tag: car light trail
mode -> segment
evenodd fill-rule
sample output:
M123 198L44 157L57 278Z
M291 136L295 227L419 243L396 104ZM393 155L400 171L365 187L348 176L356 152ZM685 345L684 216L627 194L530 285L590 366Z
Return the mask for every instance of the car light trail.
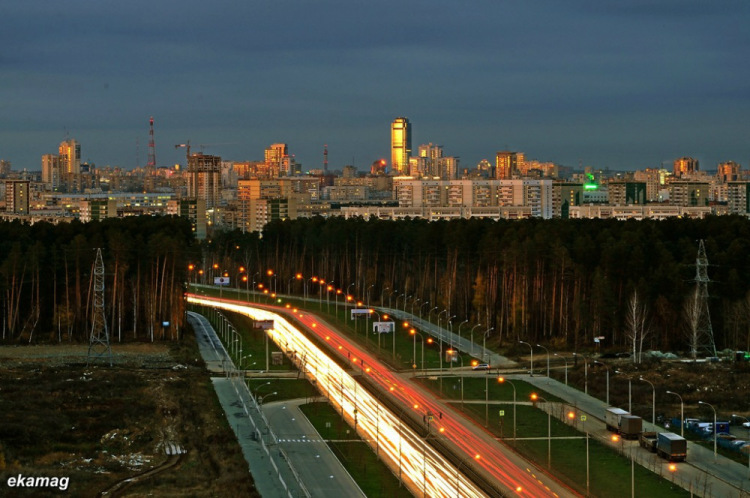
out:
M466 427L462 418L446 412L419 389L404 383L378 360L347 341L308 312L296 312L294 316L298 320L357 370L402 402L405 407L397 415L382 404L350 375L280 314L293 312L279 307L279 313L267 309L250 306L246 302L188 294L188 302L237 312L258 320L274 320L274 328L268 331L270 337L307 375L316 380L317 387L329 400L336 409L416 495L435 496L487 496L459 471L471 464L481 469L505 494L556 497L556 493L537 478L530 469L522 468L511 461L499 447L480 438ZM445 439L455 444L465 455L458 467L452 464L402 421L404 416L412 418L415 413L426 421L429 437Z
M329 399L334 406L391 468L417 494L428 496L487 496L418 435L403 423L401 419L382 405L350 375L278 313L229 302L203 298L195 295L188 295L188 302L195 304L226 309L260 320L274 320L274 328L268 331L271 338L305 372L315 379L318 387Z

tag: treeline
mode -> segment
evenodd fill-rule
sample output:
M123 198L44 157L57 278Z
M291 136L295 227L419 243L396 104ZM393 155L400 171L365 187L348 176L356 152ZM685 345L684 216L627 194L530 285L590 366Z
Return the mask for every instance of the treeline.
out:
M86 341L91 333L93 293L93 267L97 248L101 248L105 266L105 309L111 341L177 339L183 319L183 298L187 261L195 259L200 250L195 241L188 221L175 217L131 217L120 219L109 219L85 224L78 222L57 224L39 223L28 225L17 222L0 223L0 311L2 339L4 343Z
M248 282L263 283L282 292L319 293L309 277L319 276L368 303L409 309L435 318L439 312L444 326L450 316L453 328L465 320L482 324L481 331L493 327L487 336L496 343L517 344L519 340L585 350L594 347L594 338L603 337L602 346L629 349L638 341L643 349L689 351L689 306L694 302L697 246L703 238L710 265L708 269L711 317L716 348L750 349L750 221L742 217L722 216L700 220L674 219L664 221L560 220L491 221L478 219L428 222L424 220L393 221L332 218L275 222L266 226L261 237L236 232L216 234L205 246L204 266L217 261L222 269L248 267ZM641 319L641 335L634 337L634 296ZM304 281L293 278L298 272L305 276ZM273 268L273 278L264 273Z

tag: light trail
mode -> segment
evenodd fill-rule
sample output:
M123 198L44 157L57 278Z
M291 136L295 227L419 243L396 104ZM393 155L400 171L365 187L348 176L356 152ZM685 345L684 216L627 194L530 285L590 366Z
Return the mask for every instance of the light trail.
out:
M400 401L405 407L397 416L382 404L324 352L278 313L293 313L288 309L278 308L278 312L247 305L243 302L188 294L188 302L230 310L261 320L274 320L275 328L269 331L269 337L313 379L321 391L356 431L361 431L363 437L399 477L403 478L413 492L427 496L484 496L486 495L458 470L471 466L481 468L490 481L501 487L504 494L514 494L538 497L558 497L531 469L523 468L511 461L498 445L484 440L466 428L463 418L435 403L429 395L404 382L374 357L351 343L311 314L294 310L295 318L345 360ZM440 437L455 444L465 455L458 466L451 464L421 437L403 424L403 416L414 418L414 414L423 417L432 438Z
M189 294L187 302L237 312L258 320L274 320L274 328L268 331L272 340L315 381L316 385L342 415L406 484L416 494L438 497L460 496L473 497L487 496L480 489L418 435L402 422L401 418L390 411L365 389L349 374L278 313L222 300L209 299Z

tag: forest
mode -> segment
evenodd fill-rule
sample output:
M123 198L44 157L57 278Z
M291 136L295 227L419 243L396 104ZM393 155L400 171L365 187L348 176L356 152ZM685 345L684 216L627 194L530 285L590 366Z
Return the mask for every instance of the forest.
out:
M320 293L310 278L316 275L367 304L397 307L434 319L441 312L442 324L483 324L488 341L507 346L523 341L576 350L592 350L598 337L602 348L617 350L654 350L688 352L697 345L692 340L696 309L696 265L699 243L703 239L708 263L708 304L716 349L750 350L750 221L742 217L722 216L703 219L636 220L545 220L499 221L468 219L445 221L320 218L278 221L267 225L260 236L235 232L216 233L203 249L203 267L248 268L248 285L264 284L284 293Z
M188 282L212 283L215 276L229 276L232 285L248 290L262 285L281 293L325 297L325 289L313 281L320 279L369 305L383 305L407 310L452 326L481 324L489 343L509 347L520 340L583 352L594 348L594 339L601 337L601 348L628 351L634 349L688 352L695 313L696 265L699 241L703 240L708 263L710 320L717 349L750 350L750 221L741 217L725 216L708 218L632 221L602 220L528 220L500 221L468 219L446 221L319 218L277 221L267 224L262 233L217 230L205 241L196 241L186 220L174 217L136 217L83 223L23 225L17 222L0 223L0 288L3 342L87 341L91 322L92 264L98 247L104 255L107 323L112 340L178 340L184 313L183 293Z
M104 220L84 224L76 221L54 225L49 223L23 224L17 221L0 223L0 311L2 318L2 343L64 342L87 341L91 333L93 293L93 268L97 248L101 248L105 267L105 305L108 332L112 341L177 339L179 335L184 313L183 299L187 261L200 253L188 221L175 217L150 217L146 216Z

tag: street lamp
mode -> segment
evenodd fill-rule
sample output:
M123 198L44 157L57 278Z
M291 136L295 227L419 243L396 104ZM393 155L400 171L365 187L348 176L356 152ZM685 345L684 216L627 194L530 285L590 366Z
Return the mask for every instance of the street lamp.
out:
M548 468L551 468L551 411L549 406L547 411L548 417ZM547 400L539 396L535 393L531 393L531 399L533 403L537 401L542 400L547 404Z
M346 289L346 293L344 297L345 301L344 303L345 305L344 309L346 315L346 311L348 308L347 302L349 301L349 295L350 297L349 288L352 288L350 287L355 286L355 283L351 283Z
M582 354L583 355L579 355L582 357L584 361L584 393L588 395L588 364L586 356ZM573 353L573 356L576 357L578 356L577 353Z
M416 331L413 327L409 332L413 337L413 368L416 375L416 337L419 336L422 343L422 360L421 364L423 376L424 374L424 339L422 335Z
M594 364L598 364L604 366L606 369L606 403L609 407L609 374L610 370L609 366L605 364L602 362L596 360L595 359Z
M256 408L258 405L258 400L257 402L258 396L258 391L263 387L271 384L270 380L269 382L266 382L260 385L253 390L253 397L256 403Z
M639 380L646 382L651 385L652 389L652 425L655 425L655 388L653 383L645 379L641 376Z
M545 350L547 358L547 376L549 379L550 373L549 369L550 365L550 358L549 351L546 347L542 346L539 344L537 344L537 347L539 347Z
M552 354L555 356L559 356L564 361L565 365L565 384L567 387L568 383L568 366L567 359L563 356L561 356L556 353Z
M430 304L429 301L426 301L422 303L419 308L419 314L420 322L422 322L422 309L425 305L429 305Z
M512 386L513 390L513 439L515 444L516 436L516 389L514 384L510 380L505 378L501 376L502 377L498 377L498 382L502 384L503 383L508 382Z
M478 327L482 326L482 325L478 323L473 327L472 328L470 332L471 352L469 353L473 356L474 354L474 345L473 336L474 330Z
M489 360L486 348L486 339L489 334L495 328L494 326L489 328L484 332L483 337L483 359L485 363L489 363ZM487 357L487 359L484 358Z
M627 377L629 390L628 389L629 394L628 403L629 401L628 408L628 412L632 414L632 379L629 377ZM615 371L616 374L623 374L623 372L616 370Z
M531 354L530 359L530 377L533 377L533 347L528 343L523 341L519 341L519 343L528 345L529 346Z
M431 315L432 311L439 309L439 308L440 307L436 306L429 310L428 315L428 322L432 323L431 322Z
M698 401L698 405L707 405L713 410L714 414L713 432L714 438L714 464L717 460L717 429L716 425L717 419L716 409L710 404L702 401Z
M465 320L459 324L458 329L458 346L460 350L461 342L461 329L462 325L468 323L469 320L467 319Z
M681 437L685 438L684 437L684 403L682 398L678 393L671 391L666 391L666 394L670 394L674 395L678 397L680 401L681 409L680 425L681 429Z

